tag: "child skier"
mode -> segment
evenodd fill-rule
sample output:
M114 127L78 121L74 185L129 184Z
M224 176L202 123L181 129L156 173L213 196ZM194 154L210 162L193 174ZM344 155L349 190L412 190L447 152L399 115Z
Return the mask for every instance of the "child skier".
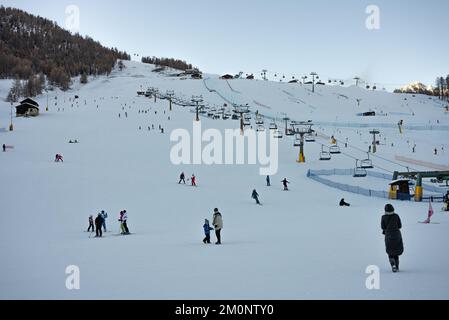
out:
M93 233L94 230L95 232L94 223L93 215L90 215L89 218L89 227L87 231L87 232L91 232L91 228Z
M284 191L288 191L288 184L290 183L285 177L284 180L280 181L283 183Z
M196 183L196 178L194 174L192 174L191 181L191 185L196 187L197 186Z
M203 239L203 243L208 244L210 244L211 243L210 238L210 231L214 230L209 224L209 220L207 219L205 219L205 222L203 226L204 231L205 235L205 238Z

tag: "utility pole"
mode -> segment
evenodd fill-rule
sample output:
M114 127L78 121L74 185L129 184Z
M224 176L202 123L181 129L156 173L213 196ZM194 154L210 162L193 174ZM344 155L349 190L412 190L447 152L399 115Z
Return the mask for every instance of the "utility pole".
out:
M318 80L319 78L316 72L313 72L309 74L312 76L312 91L314 94L315 86L315 76Z
M154 88L153 91L154 99L154 103L156 103L157 99L157 93L159 93L159 90L156 88Z
M261 74L264 81L267 81L268 80L266 76L266 75L268 71L269 70L263 69Z
M374 135L373 136L372 148L372 152L373 154L376 153L377 149L376 151L376 134L379 134L380 132L378 130L374 129L371 132L370 130L370 134Z
M169 97L169 111L172 111L172 99L174 95L174 91L167 91L166 95Z
M234 112L239 114L240 116L240 128L241 134L243 137L244 133L244 114L249 113L249 108L248 106L244 106L240 105L241 106L235 106L235 108Z
M285 135L287 136L289 134L288 129L288 121L291 119L287 117L284 117L283 119L285 122Z
M356 86L357 88L360 80L360 76L359 78L358 76L352 79L356 80Z
M199 104L203 102L203 97L201 96L192 96L192 97L191 101L196 104L196 117L195 121L198 122L200 121L199 116L199 110L200 108Z
M304 163L306 162L304 150L304 136L307 134L312 134L313 132L312 128L313 124L312 122L296 122L291 124L293 128L294 133L299 134L300 138L300 146L299 144L300 149L298 158L297 162L300 163Z

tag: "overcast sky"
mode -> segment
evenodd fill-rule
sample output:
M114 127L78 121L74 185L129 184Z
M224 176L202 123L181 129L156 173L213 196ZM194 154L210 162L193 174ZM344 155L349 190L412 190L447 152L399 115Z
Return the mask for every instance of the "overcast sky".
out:
M449 74L449 47L447 34L449 29L449 0L408 1L392 0L367 1L363 0L316 0L312 1L290 0L165 0L161 1L147 0L112 1L92 0L0 0L1 5L19 8L55 21L64 28L69 15L65 13L68 5L76 5L79 9L79 33L89 36L109 47L113 46L130 53L136 59L133 54L181 58L197 66L203 71L216 74L244 72L260 75L261 69L267 69L271 77L273 73L298 76L315 71L323 78L350 79L357 75L370 82L389 88L416 81L433 84L436 76ZM380 29L369 30L366 26L366 20L371 15L365 12L369 5L379 6Z

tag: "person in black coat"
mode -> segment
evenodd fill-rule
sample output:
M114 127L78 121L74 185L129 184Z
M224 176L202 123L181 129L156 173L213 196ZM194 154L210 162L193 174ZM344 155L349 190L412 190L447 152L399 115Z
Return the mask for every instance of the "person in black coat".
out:
M96 233L96 237L102 237L102 232L103 220L103 216L102 218L101 213L99 213L95 220Z
M394 211L394 207L390 204L385 205L385 213L382 217L381 222L381 227L385 236L386 253L388 254L389 260L392 267L393 272L399 271L399 256L403 254L404 250L403 241L400 229L402 228L401 218Z
M252 191L252 198L256 200L256 203L260 205L261 204L258 198L259 196L259 195L255 189Z
M342 199L341 200L339 205L342 206L348 206L349 208L350 204L345 202L344 198Z
M186 184L185 177L185 175L183 171L180 176L180 179L178 184L181 184L182 181L185 185Z

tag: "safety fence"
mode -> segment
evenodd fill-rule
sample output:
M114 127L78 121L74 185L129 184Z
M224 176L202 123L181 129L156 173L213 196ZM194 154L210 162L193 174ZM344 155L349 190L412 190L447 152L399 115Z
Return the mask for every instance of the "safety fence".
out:
M384 123L366 123L344 122L334 122L318 121L314 121L315 125L324 126L340 127L355 128L370 128L374 127L379 128L398 128L398 124ZM402 128L408 130L436 131L449 131L449 125L403 125Z
M328 186L344 191L363 195L372 197L385 198L389 198L389 193L386 191L382 191L374 190L352 185L337 182L321 177L324 176L342 175L349 176L353 176L355 169L331 169L329 170L308 170L307 177ZM441 195L446 192L445 188L438 187L426 184L422 184L424 190L428 193L432 193ZM392 181L392 175L373 171L367 171L367 176Z
M385 191L381 191L364 188L357 186L336 182L330 180L322 177L322 176L343 175L354 175L354 169L333 169L329 170L309 170L306 176L312 179L325 185L344 191L362 195L371 197L375 197L388 199L389 194ZM372 177L384 179L392 181L392 176L387 174L379 173L380 172L367 171L367 175Z

